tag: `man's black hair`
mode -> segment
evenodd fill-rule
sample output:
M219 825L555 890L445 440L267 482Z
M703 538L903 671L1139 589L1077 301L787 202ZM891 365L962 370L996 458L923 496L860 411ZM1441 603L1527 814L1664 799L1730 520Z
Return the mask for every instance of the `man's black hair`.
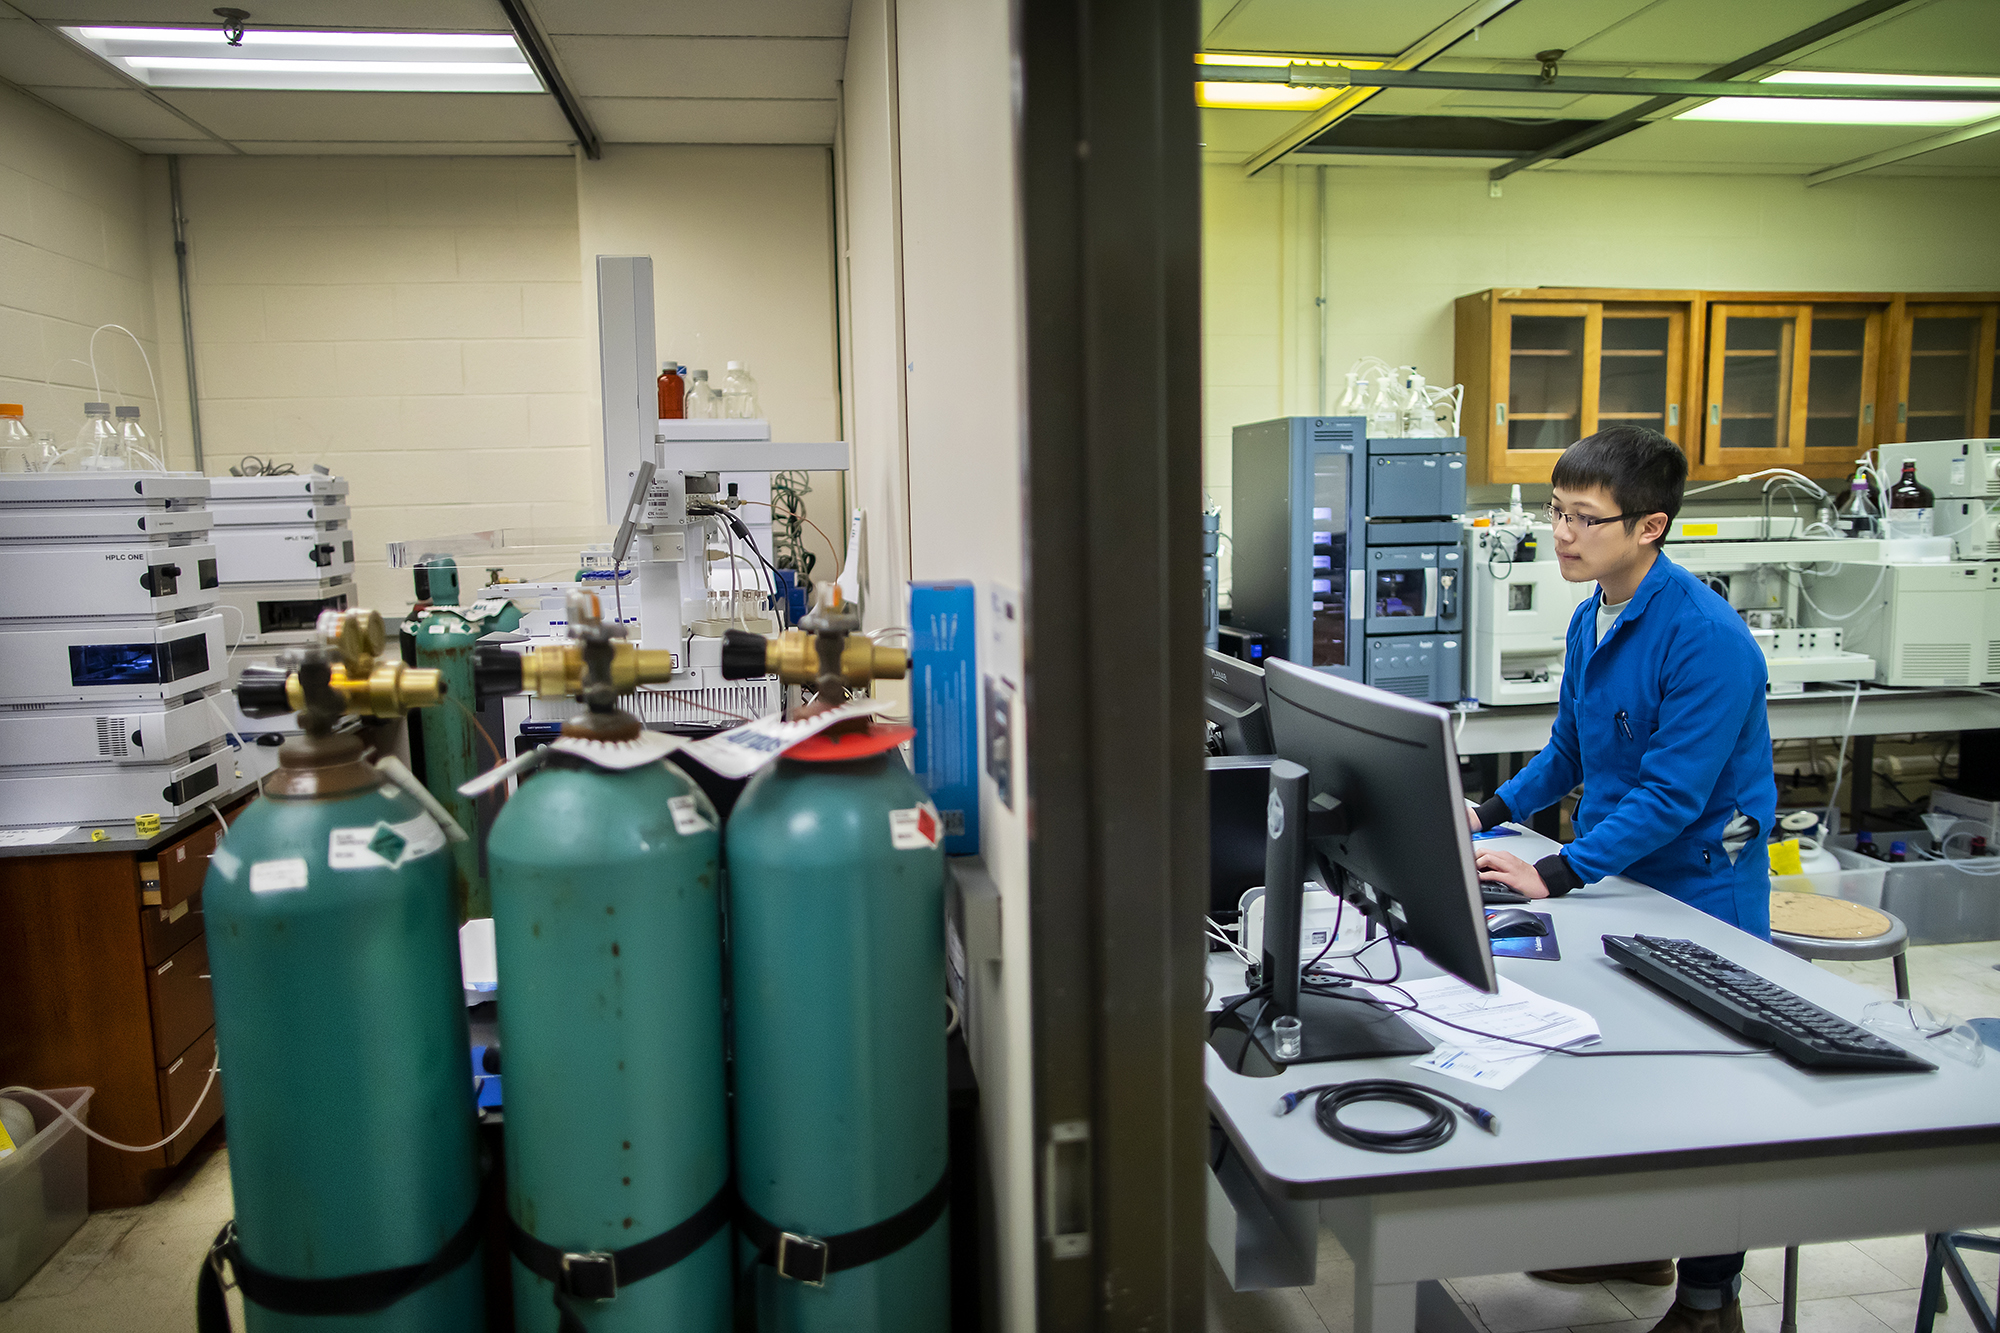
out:
M1662 434L1643 426L1612 425L1567 447L1555 463L1551 476L1552 485L1568 490L1602 488L1609 491L1620 512L1625 515L1626 531L1633 531L1642 517L1657 512L1666 514L1670 524L1681 508L1688 470L1687 460L1680 448ZM1663 531L1660 546L1667 540Z

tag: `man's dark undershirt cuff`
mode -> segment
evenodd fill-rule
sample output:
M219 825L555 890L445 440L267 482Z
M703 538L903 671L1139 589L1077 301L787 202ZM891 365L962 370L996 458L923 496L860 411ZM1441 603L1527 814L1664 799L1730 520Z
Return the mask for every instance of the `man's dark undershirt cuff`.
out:
M1535 868L1552 897L1563 896L1580 887L1583 883L1561 854L1557 853L1541 859L1535 864Z
M1482 830L1490 830L1512 820L1513 816L1504 799L1496 796L1480 804L1475 810Z

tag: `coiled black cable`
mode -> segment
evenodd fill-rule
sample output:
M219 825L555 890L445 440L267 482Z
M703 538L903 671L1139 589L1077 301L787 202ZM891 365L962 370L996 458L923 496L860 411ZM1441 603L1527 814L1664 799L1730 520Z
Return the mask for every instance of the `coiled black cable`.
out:
M1455 1131L1457 1119L1450 1107L1458 1107L1486 1131L1498 1135L1498 1118L1490 1111L1450 1095L1397 1079L1365 1079L1305 1088L1282 1095L1280 1115L1289 1114L1304 1098L1316 1094L1315 1119L1321 1130L1333 1139L1365 1150L1390 1153L1410 1153L1430 1150L1449 1141ZM1338 1118L1342 1108L1363 1101L1385 1101L1401 1104L1429 1115L1421 1126L1399 1130L1368 1130L1345 1124Z

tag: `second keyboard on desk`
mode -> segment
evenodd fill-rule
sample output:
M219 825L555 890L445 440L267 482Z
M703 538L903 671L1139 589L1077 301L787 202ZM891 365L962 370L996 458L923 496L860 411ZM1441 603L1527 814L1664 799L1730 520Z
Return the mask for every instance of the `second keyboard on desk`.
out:
M1933 1071L1938 1067L1902 1047L1816 1005L1692 941L1639 936L1627 937L1608 935L1601 937L1607 956L1748 1039L1768 1045L1799 1065L1825 1069L1891 1071Z

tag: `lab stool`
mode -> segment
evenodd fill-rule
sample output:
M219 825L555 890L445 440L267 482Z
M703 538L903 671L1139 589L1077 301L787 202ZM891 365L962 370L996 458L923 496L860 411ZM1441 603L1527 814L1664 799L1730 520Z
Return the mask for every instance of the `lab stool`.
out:
M1903 1000L1911 998L1905 957L1909 935L1903 923L1892 914L1834 897L1778 890L1770 895L1772 943L1796 956L1811 960L1866 961L1891 959L1896 997ZM1794 1245L1785 1249L1780 1333L1796 1333L1798 1250ZM1919 1329L1927 1333L1926 1320L1920 1318Z
M1905 954L1908 943L1908 930L1898 918L1880 910L1825 895L1782 891L1771 893L1771 939L1774 944L1796 956L1812 960L1851 961L1892 960L1896 997L1907 1001L1910 993Z

